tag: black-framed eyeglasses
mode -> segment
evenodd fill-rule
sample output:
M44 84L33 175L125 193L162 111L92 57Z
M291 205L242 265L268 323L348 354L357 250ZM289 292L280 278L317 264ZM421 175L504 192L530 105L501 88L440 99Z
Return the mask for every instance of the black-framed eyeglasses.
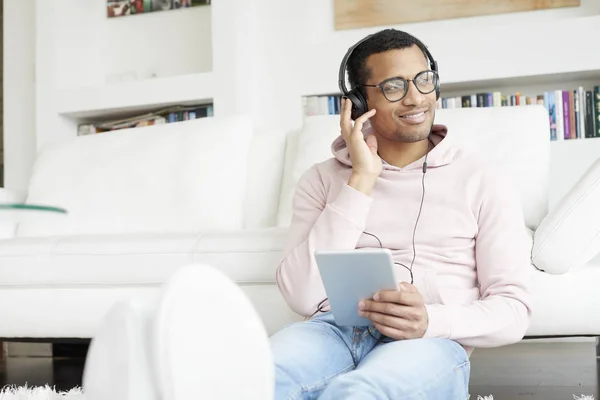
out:
M405 79L398 77L390 78L377 85L359 85L366 87L374 87L379 88L386 99L391 102L396 102L401 100L407 95L409 82L412 81L419 92L423 94L427 94L431 93L436 89L438 82L438 76L437 71L427 70L418 73L413 79Z

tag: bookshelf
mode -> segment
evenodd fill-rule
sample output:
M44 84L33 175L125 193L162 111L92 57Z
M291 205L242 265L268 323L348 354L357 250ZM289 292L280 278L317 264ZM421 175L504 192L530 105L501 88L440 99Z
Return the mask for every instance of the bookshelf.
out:
M409 30L428 45L440 68L441 97L456 97L479 93L500 92L505 95L520 93L525 96L537 97L545 92L560 90L574 90L581 86L589 92L600 85L600 55L590 47L590 39L600 36L600 15L597 11L598 6L590 2L585 6L591 14L574 18L554 19L535 21L535 15L526 23L499 23L473 28L467 20L460 23L453 21L443 21L447 26L453 25L446 35L427 31L427 23ZM323 60L321 64L307 65L306 80L301 82L303 107L315 108L314 96L339 96L337 80L332 78L339 67L339 62L349 45L360 37L350 38L350 34L340 34L315 47L311 59ZM323 69L322 64L327 65L328 74L318 74L317 69ZM321 110L328 107L321 99Z

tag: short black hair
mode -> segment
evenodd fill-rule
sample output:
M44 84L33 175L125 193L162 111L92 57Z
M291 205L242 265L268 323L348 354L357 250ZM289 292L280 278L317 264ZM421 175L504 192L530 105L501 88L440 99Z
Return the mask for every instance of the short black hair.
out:
M374 34L368 39L354 49L347 63L348 79L352 89L367 82L370 77L371 72L366 66L368 57L374 54L385 52L390 50L403 49L416 45L420 48L424 55L425 59L429 62L424 45L414 37L406 32L394 29L385 29ZM366 94L363 88L358 88L366 99Z

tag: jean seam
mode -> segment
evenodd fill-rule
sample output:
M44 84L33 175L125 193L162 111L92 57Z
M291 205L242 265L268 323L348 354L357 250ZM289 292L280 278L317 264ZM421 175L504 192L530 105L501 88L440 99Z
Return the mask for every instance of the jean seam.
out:
M341 371L330 376L325 378L317 383L309 386L300 386L298 390L292 394L287 397L287 400L296 400L301 395L305 393L310 393L320 389L326 386L330 381L339 376L351 370L356 367L354 365L350 365Z

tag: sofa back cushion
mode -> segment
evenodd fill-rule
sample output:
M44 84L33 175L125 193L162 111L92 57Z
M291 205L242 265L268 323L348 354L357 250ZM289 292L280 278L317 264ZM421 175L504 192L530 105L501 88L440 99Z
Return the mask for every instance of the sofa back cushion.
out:
M61 223L46 224L36 223L20 224L16 236L37 236L83 234L193 231L208 229L242 229L244 221L244 204L246 191L248 155L253 134L252 122L249 117L240 115L226 118L214 117L148 127L123 130L75 138L69 141L51 144L42 149L36 161L29 187L27 202L65 207L70 216Z
M449 134L455 138L458 145L488 156L491 163L502 166L514 183L521 198L523 212L527 226L532 229L536 228L547 213L548 181L550 154L550 139L548 113L543 106L534 106L444 109L436 110L436 123L447 125ZM340 134L339 115L306 117L303 129L288 139L289 152L294 159L286 160L287 166L284 175L277 222L279 226L288 226L292 216L292 201L296 185L301 175L315 163L332 157L331 143Z
M250 149L248 169L248 179L245 204L245 217L244 228L249 229L272 227L276 225L277 211L279 202L280 188L284 167L284 161L286 142L285 130L272 127L258 129L253 137Z

